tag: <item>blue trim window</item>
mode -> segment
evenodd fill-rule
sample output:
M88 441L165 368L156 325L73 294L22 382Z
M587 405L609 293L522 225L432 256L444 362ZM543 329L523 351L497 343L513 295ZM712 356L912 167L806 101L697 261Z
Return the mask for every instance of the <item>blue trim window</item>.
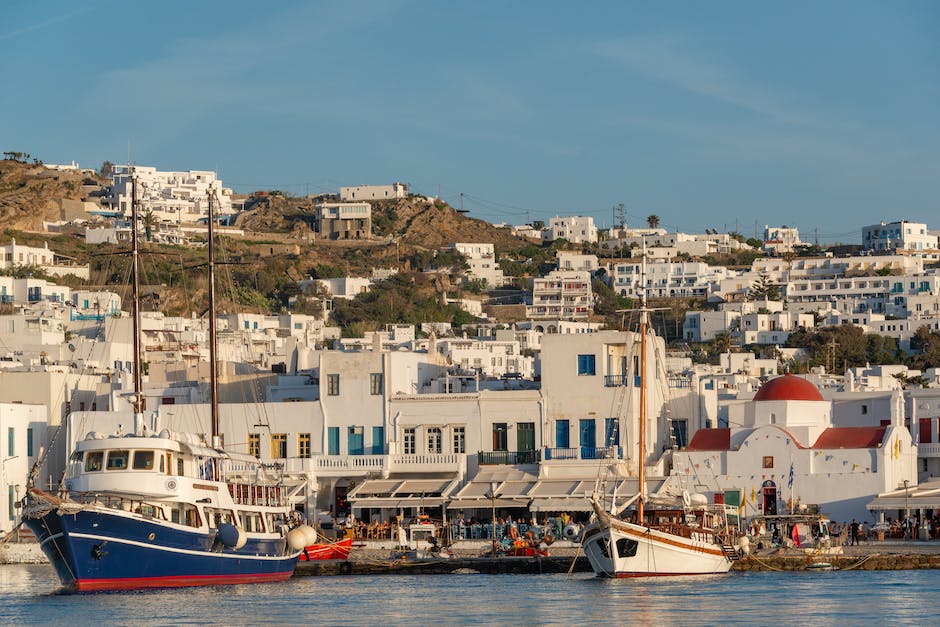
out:
M595 355L591 354L585 354L581 355L578 355L578 376L594 376L596 373L596 362Z

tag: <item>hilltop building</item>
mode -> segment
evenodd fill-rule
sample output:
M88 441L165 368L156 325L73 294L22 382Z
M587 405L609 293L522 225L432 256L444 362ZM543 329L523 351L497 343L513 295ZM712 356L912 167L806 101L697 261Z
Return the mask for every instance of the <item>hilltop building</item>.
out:
M347 240L371 238L372 228L371 205L366 202L342 202L338 203L320 203L316 205L316 229L322 238L334 240L340 239Z
M388 185L369 185L340 187L340 200L346 202L357 202L375 200L382 200L398 198L405 198L408 194L408 190L407 185L398 182Z
M506 277L496 260L494 244L488 243L460 243L451 244L451 249L461 253L465 258L469 267L467 274L468 279L484 280L488 288L501 287L506 283Z
M194 170L185 172L159 171L154 167L118 165L114 169L110 191L102 202L117 216L129 220L131 213L133 178L137 179L137 197L139 204L139 215L152 214L156 221L181 224L208 220L208 209L209 195L212 194L213 210L220 221L226 222L235 212L232 203L232 190L223 187L215 172Z
M765 224L764 237L762 249L765 253L778 256L784 253L794 252L795 248L803 244L800 240L797 227L789 227L785 225L781 227L770 227Z
M575 216L559 217L550 218L548 226L543 232L543 239L549 241L564 239L573 243L591 243L597 241L597 230L592 217Z
M938 246L938 236L927 231L926 223L916 223L902 220L887 223L881 222L876 225L862 227L862 248L866 251L881 252L914 251L936 250Z

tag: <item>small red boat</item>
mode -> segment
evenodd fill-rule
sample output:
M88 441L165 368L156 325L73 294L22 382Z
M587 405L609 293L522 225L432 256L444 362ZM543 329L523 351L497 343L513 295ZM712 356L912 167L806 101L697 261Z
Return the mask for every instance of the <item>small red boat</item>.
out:
M353 538L345 538L334 542L326 542L314 544L307 546L300 556L298 561L344 560L348 559L352 546Z

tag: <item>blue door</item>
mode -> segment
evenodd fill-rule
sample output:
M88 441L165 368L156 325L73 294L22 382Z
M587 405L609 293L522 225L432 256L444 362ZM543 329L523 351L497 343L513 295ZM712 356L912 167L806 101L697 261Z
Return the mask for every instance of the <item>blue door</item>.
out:
M330 455L340 455L340 440L339 427L328 427L328 449L327 453Z
M569 420L556 420L556 431L555 446L558 448L570 448L570 425Z
M381 455L385 453L384 446L384 426L372 426L372 455Z
M348 427L348 455L364 455L364 450L363 427Z
M596 425L594 419L580 419L580 429L579 427L581 454L582 459L594 459L596 456Z

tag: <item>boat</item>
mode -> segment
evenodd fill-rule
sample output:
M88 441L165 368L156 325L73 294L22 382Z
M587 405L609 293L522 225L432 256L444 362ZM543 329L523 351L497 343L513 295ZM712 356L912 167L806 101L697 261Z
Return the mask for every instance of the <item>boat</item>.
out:
M596 576L615 578L718 574L728 572L739 554L733 544L734 532L728 526L723 507L709 507L704 495L690 495L684 491L681 504L649 507L645 475L647 387L646 374L648 336L651 332L645 290L641 293L640 324L638 455L637 459L639 491L626 504L636 504L626 517L619 517L614 498L609 510L601 503L599 487L591 498L593 521L585 527L581 544ZM645 276L645 253L644 249L643 270Z
M264 464L251 455L227 451L220 446L215 351L213 220L212 201L209 197L209 296L210 376L212 429L209 443L201 436L161 429L155 418L144 418L141 378L136 178L132 204L132 250L134 341L134 429L128 434L119 430L107 436L91 432L78 442L69 458L63 483L57 495L37 489L31 476L23 513L24 523L32 530L66 591L83 592L282 581L291 576L302 549L316 539L315 531L290 510L288 489L283 485L280 466Z
M324 538L318 542L305 547L299 558L300 561L313 561L348 560L353 544L353 538L349 537L334 541L329 541Z

